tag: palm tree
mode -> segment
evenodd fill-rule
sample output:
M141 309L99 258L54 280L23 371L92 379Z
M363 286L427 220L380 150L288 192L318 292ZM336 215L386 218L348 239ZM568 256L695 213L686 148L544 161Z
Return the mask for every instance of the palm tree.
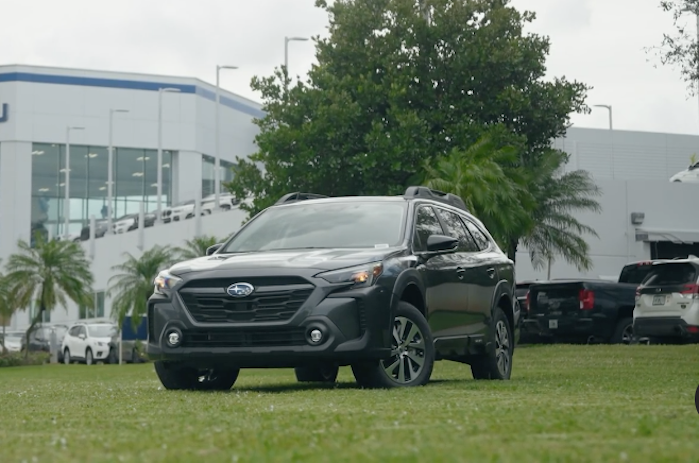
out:
M53 310L58 303L65 308L69 299L79 305L92 306L92 292L93 276L90 270L90 264L82 247L77 243L69 241L48 241L38 232L35 237L34 248L21 239L18 243L19 252L10 256L7 266L8 273L6 278L9 282L8 290L13 294L17 307L30 307L33 303L40 308L32 320L26 334L26 345L29 346L29 338L35 327L43 318L45 312ZM26 348L25 358L30 349Z
M186 241L184 247L176 247L174 250L180 260L187 260L192 259L206 255L206 249L215 244L223 242L214 236L201 236Z
M598 237L595 230L581 222L572 215L573 212L601 212L601 205L592 197L601 195L601 191L587 171L579 170L559 174L559 169L566 163L568 155L559 150L550 149L539 154L535 168L530 169L532 177L530 188L536 200L537 206L532 213L533 227L527 233L519 235L515 234L510 238L509 251L511 256L515 255L519 241L528 249L533 267L538 270L554 260L556 255L560 255L569 263L574 265L580 270L588 270L592 264L588 254L589 245L581 235L586 234Z
M110 278L107 296L112 298L112 316L118 324L120 330L124 320L131 313L134 328L138 326L142 317L146 314L147 306L147 301L153 292L154 280L160 271L170 266L175 260L173 250L168 246L156 246L145 252L138 258L129 253L125 253L125 262L112 267L113 271L120 272Z
M519 161L518 151L512 147L498 147L489 136L484 136L465 150L454 149L446 156L438 160L435 164L425 163L424 168L426 174L425 182L428 187L460 196L464 201L468 209L482 220L496 240L505 248L508 243L508 237L519 234L531 227L531 217L529 213L536 205L533 197L528 190L526 173L516 166Z

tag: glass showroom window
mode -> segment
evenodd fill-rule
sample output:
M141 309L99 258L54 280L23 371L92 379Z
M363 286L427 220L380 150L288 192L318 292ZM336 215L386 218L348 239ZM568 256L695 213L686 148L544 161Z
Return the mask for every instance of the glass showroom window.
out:
M215 189L214 185L215 179L215 158L207 155L202 155L202 198L215 194ZM232 168L235 164L224 160L220 160L220 179L222 183L231 181L233 177L233 173ZM223 192L228 191L222 186L221 191Z
M32 155L32 205L31 220L32 236L37 232L55 237L64 234L65 169L65 145L34 143ZM70 227L68 232L77 237L83 227L88 226L91 214L98 220L107 218L107 189L108 155L106 147L71 145L70 174ZM155 150L116 148L114 154L114 194L113 210L115 219L127 214L138 213L140 203L144 201L146 213L156 208L155 183L157 179L156 158L157 154ZM168 205L171 195L171 179L170 168L172 152L163 151L163 202Z
M105 297L105 291L100 291L93 294L93 307L89 307L81 305L79 308L79 319L94 318L100 318L104 317Z

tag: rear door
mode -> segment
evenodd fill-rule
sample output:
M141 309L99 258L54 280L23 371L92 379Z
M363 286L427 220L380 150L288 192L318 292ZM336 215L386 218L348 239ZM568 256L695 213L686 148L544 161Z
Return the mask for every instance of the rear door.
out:
M652 317L665 317L682 316L693 300L699 296L698 276L697 267L687 262L675 262L656 263L639 288L639 294L636 309L637 316Z
M586 292L580 282L565 283L532 284L529 289L529 318L539 319L542 328L554 331L565 325L573 325L581 315L587 316L594 305L593 293Z

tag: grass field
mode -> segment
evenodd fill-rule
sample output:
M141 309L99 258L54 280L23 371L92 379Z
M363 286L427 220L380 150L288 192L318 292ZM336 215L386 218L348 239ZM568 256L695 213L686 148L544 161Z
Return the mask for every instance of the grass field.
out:
M357 389L348 367L341 370L339 384L333 387L298 385L291 370L243 370L235 387L228 393L169 392L162 389L151 364L114 366L52 365L0 369L0 462L80 462L87 461L210 462L313 461L342 462L380 461L421 462L454 461L553 462L694 462L699 461L699 416L693 403L699 381L699 346L551 346L522 347L515 353L513 378L506 382L475 382L467 366L439 361L429 386L405 390L377 391Z

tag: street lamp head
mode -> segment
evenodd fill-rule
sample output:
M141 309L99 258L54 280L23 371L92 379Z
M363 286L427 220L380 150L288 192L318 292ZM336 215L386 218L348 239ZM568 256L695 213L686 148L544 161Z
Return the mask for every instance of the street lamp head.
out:
M609 109L611 108L611 105L598 104L596 105L592 105L595 107L601 107Z
M68 129L71 130L82 130L86 129L84 127L74 126L69 126Z
M122 109L110 109L111 112L116 113L128 113L129 111L130 110Z
M233 70L238 69L238 66L228 65L217 65L217 69L229 69Z
M308 41L309 39L305 37L285 37L285 40L288 41Z

